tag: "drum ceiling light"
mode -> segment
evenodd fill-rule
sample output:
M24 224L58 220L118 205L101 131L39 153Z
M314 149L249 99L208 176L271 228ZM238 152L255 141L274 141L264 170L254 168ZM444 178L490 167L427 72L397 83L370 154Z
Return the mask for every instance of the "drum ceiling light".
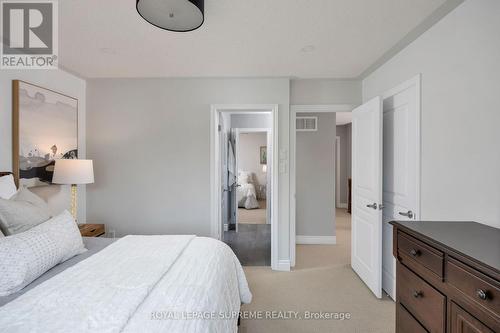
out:
M204 18L204 0L136 0L136 8L141 17L151 24L166 30L178 32L185 32L194 30L198 28L203 24Z

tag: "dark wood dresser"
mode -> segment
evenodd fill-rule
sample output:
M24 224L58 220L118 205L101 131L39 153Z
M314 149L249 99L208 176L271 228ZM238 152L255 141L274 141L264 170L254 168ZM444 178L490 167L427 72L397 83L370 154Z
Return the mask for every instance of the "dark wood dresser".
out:
M500 230L473 222L445 222L416 221L412 222L392 222L394 235L393 253L397 260L396 275L396 329L397 333L428 332L451 333L500 332Z

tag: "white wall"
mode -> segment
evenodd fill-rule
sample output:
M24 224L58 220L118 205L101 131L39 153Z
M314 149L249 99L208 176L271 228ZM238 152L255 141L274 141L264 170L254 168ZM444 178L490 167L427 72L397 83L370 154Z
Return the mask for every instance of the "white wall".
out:
M296 232L298 236L335 236L335 160L334 156L336 140L336 120L335 113L308 113L306 114L297 114L297 116L313 116L318 117L318 130L309 132L297 132L296 139L296 223L297 227Z
M500 113L499 109L500 101L500 0L467 0L397 55L363 80L363 100L367 101L417 74L422 73L422 115L421 119L422 151L421 218L427 220L473 220L500 228L500 155L498 147L500 140Z
M61 70L0 70L0 107L0 171L12 171L12 80L21 80L41 86L45 88L60 92L78 99L78 140L79 158L85 158L86 148L85 136L86 130L85 122L86 122L86 81ZM70 191L69 186L63 186L53 185L29 189L47 201L53 214L58 214L63 210L70 207ZM86 201L85 186L79 186L78 209L78 218L79 222L86 222Z
M285 172L279 174L279 260L289 260L289 185L288 162L289 128L289 79L99 79L88 81L87 92L88 109L87 116L87 152L89 157L95 159L96 183L88 187L87 199L89 219L105 223L119 235L130 234L185 234L210 235L210 104L279 104L279 149L284 151Z
M290 105L325 104L360 104L362 99L361 92L361 81L357 80L315 79L302 79L298 80L291 80L290 87Z
M262 172L262 166L260 163L260 147L265 146L267 147L267 132L252 132L250 133L240 133L239 139L238 162L238 168L243 171L247 171L252 173L252 182L256 185L267 185L267 173Z

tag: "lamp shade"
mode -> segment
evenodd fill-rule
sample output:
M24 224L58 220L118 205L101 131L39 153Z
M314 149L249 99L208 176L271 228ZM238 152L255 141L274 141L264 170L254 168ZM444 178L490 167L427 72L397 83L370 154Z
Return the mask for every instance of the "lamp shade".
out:
M136 8L139 14L148 22L160 28L171 31L184 32L195 30L203 24L204 20L204 0L136 0Z
M94 183L93 160L69 159L58 159L55 164L54 173L52 182L56 184L87 184Z

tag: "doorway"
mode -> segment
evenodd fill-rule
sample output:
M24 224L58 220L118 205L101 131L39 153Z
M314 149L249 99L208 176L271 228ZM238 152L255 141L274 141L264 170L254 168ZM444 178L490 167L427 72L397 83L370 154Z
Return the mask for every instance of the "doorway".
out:
M270 188L268 185L271 179L270 174L267 169L272 167L271 160L267 161L267 152L272 148L270 128L232 128L235 144L235 155L237 175L236 190L234 193L236 197L234 201L237 203L237 208L234 212L236 217L235 222L237 231L240 225L270 225L270 209L271 205L267 202L270 198ZM252 117L259 117L259 115L249 116Z
M267 172L268 168L272 169L272 160L267 158L267 152L272 151L271 132L271 113L265 113L261 114L230 114L231 120L226 126L230 127L229 153L234 155L234 173L236 177L233 179L231 168L222 171L222 177L229 177L227 192L229 199L229 219L224 222L224 232L222 240L231 247L242 264L246 266L271 266L271 221L269 213L273 205L266 200L271 197L271 189L268 185L271 181L271 172ZM268 125L266 128L248 128L250 124Z
M351 105L295 105L291 107L290 140L290 173L291 239L295 238L296 242L290 250L293 266L296 261L296 250L299 249L303 259L305 253L313 252L317 249L331 254L328 258L329 262L342 265L350 262L350 216L347 212L348 180L350 168L349 156L347 146L351 140L343 135L349 135L350 111L355 107ZM342 132L341 137L337 139L337 132Z
M230 246L242 264L246 266L270 266L275 270L278 263L277 258L277 190L276 167L273 162L276 158L277 134L277 105L212 105L211 147L212 179L211 183L212 193L211 207L212 211L212 235Z

